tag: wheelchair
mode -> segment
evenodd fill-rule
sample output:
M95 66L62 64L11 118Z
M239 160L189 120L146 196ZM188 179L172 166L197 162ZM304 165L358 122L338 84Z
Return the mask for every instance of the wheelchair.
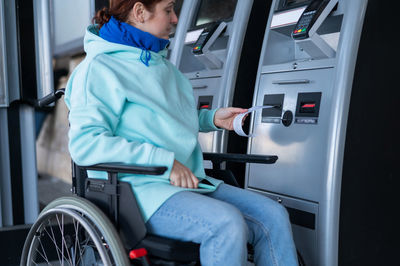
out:
M171 239L149 234L136 201L134 194L129 183L118 180L118 173L126 173L138 175L162 175L168 167L160 166L122 165L105 163L91 166L80 166L72 162L72 196L57 198L44 208L28 233L22 252L20 265L114 265L118 266L135 265L200 265L199 254L199 244ZM278 156L270 156L235 154L226 154L204 153L204 159L212 161L213 169L206 169L207 175L218 177L226 183L239 186L231 171L221 169L221 164L225 162L256 163L272 164L277 160ZM60 89L38 101L38 106L45 106L57 100L64 94L64 90ZM86 170L102 171L107 172L107 179L88 178Z

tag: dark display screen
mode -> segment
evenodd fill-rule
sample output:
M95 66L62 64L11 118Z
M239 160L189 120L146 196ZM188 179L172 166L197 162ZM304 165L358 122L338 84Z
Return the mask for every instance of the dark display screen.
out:
M286 7L290 7L296 5L296 6L306 2L309 2L309 0L287 0L286 3Z
M310 9L310 11L318 9L320 7L322 0L318 1L313 1L308 8L309 11Z
M175 6L174 10L178 18L179 18L179 17L183 3L183 0L176 0L175 5Z
M281 0L279 3L278 10L276 11L281 11L290 9L304 6L309 4L313 1L311 0Z
M225 21L233 18L235 11L237 0L202 0L200 5L194 26L198 26L218 21L225 20Z

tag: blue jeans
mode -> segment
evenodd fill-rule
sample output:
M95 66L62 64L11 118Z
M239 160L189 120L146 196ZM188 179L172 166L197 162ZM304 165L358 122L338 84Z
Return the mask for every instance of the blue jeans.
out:
M242 189L225 184L221 184L216 191L208 194L201 194L187 191L179 192L170 198L154 213L147 223L148 231L154 234L170 238L200 243L200 259L202 266L217 265L226 266L247 265L247 242L253 244L255 264L260 266L269 265L297 265L296 251L292 236L291 227L286 209L278 203L266 197L251 191Z

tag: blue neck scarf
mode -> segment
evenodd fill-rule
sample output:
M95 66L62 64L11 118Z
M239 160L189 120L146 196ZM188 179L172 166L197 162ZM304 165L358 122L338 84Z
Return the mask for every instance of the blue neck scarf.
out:
M149 66L149 62L151 58L150 50L157 53L165 48L169 44L169 40L164 39L156 37L148 32L145 32L129 24L119 21L112 16L109 21L102 26L99 32L99 36L105 40L115 43L136 47L142 49L140 60L147 66Z

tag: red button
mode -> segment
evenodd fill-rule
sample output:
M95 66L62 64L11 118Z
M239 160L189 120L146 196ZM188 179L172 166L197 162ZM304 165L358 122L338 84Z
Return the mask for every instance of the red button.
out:
M147 255L147 250L145 248L141 248L139 249L135 249L130 251L129 255L130 259L135 259L143 257Z
M301 107L304 108L314 108L315 106L315 104L305 104Z

